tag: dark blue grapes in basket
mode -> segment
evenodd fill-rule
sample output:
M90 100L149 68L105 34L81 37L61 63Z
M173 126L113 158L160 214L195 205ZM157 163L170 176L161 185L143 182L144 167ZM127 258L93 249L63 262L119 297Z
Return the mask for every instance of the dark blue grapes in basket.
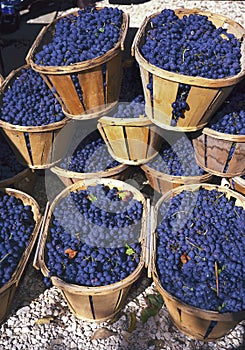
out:
M211 190L201 188L199 192L183 191L161 206L159 217L159 223L157 227L157 244L156 265L160 280L164 289L187 304L203 309L223 312L235 312L245 310L244 259L244 234L245 210L240 206L235 206L235 198L226 198L225 194L215 189ZM215 271L218 273L218 287Z
M121 164L113 159L108 152L106 145L101 137L98 132L97 132L92 135L81 142L71 156L66 158L60 165L61 168L76 172L83 173L93 173L108 170Z
M100 11L93 7L88 7L78 11L78 15L70 14L60 19L56 22L54 35L51 41L43 46L41 50L35 56L35 63L40 65L51 66L67 66L76 63L96 58L104 54L114 47L118 41L120 35L123 16L122 15L122 11L116 8L103 7Z
M174 176L200 176L204 174L204 170L200 168L197 164L195 159L194 154L192 143L187 137L183 136L171 145L166 142L164 142L156 158L151 161L147 163L148 166L160 172Z
M225 101L211 120L207 126L216 131L228 134L245 135L245 93L237 88L235 88L229 97Z
M46 125L61 121L65 117L62 111L61 105L57 101L39 73L36 72L30 68L26 69L23 68L20 72L19 77L16 77L11 86L5 90L2 99L2 103L0 109L0 119L13 125L26 126L39 126Z
M128 102L124 102L120 103L119 104L116 111L112 116L115 118L142 118L146 116L145 113L145 105L144 98L142 94L138 94L132 101Z
M152 64L167 71L189 76L200 77L210 79L220 79L238 74L241 69L241 41L236 38L233 34L229 33L223 28L216 28L207 16L196 14L184 15L182 19L175 15L174 10L166 9L151 19L149 30L146 32L145 41L141 48L141 52L144 58ZM180 83L176 99L172 104L173 109L171 126L176 126L179 118L184 117L184 113L189 107L186 101L190 90L190 85ZM147 87L151 92L152 99L154 95L152 80L150 76L150 82Z
M12 195L5 194L4 192L0 192L0 288L9 281L17 266L28 243L35 226L35 223L31 206L23 204L21 200Z
M47 253L47 266L50 271L50 276L58 276L67 282L85 286L100 286L118 282L133 272L139 263L140 259L141 249L138 239L141 228L142 208L142 203L133 198L133 194L129 191L119 191L116 187L112 188L102 185L96 185L83 190L71 193L71 196L64 198L55 209L51 223L50 230L50 238L46 245ZM75 210L78 213L74 216ZM70 212L73 215L66 215ZM49 283L48 279L44 280Z
M0 135L0 150L1 148L0 157L0 181L8 179L13 177L25 169L25 167L17 161L16 157L9 145L2 135L1 133Z

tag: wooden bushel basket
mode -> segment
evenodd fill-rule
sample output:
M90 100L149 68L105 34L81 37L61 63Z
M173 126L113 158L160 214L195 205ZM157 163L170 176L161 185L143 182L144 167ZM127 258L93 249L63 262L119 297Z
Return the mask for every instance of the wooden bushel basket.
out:
M233 191L226 187L219 186L203 183L205 184L197 184L187 185L180 187L168 192L160 198L156 205L154 215L155 219L152 225L152 238L150 263L148 267L148 271L152 276L157 289L163 297L166 307L175 326L184 334L194 339L206 342L215 341L229 333L240 322L245 319L245 311L235 312L220 313L217 311L211 311L191 306L181 301L179 298L175 297L165 290L159 279L155 264L156 254L156 235L155 230L157 226L157 213L163 201L167 201L178 194L185 190L190 191L197 190L202 187L210 191L214 189L224 193L227 198L236 198L236 205L243 206L245 209L245 198L240 194ZM212 321L216 321L217 322L208 336L206 336L209 327Z
M240 176L245 173L245 135L235 135L227 134L216 131L209 128L204 128L201 135L193 139L193 143L196 160L198 165L206 171L218 176L225 177L231 177ZM234 151L232 155L232 147Z
M241 177L235 177L230 179L231 188L239 192L244 195L245 195L245 179Z
M64 149L55 147L55 140L59 133L69 120L66 116L62 121L42 126L22 126L11 124L0 119L0 126L6 138L14 152L18 161L32 169L45 169L58 162L62 158ZM21 73L21 69L29 69L31 66L25 65L11 72L5 80L1 87L1 100L4 93L12 83Z
M36 223L34 230L30 238L28 245L25 250L11 278L5 285L0 288L0 301L1 305L0 312L0 324L4 321L11 309L12 303L22 275L28 261L33 248L36 241L41 221L41 216L39 207L36 201L32 197L25 193L21 191L8 188L0 189L0 190L10 195L14 195L17 198L21 199L25 205L31 205L32 209Z
M204 127L219 107L231 92L237 83L241 81L245 73L245 44L243 40L242 44L242 50L241 69L240 73L234 76L220 79L210 79L199 77L194 77L167 71L159 68L149 63L141 54L140 49L145 42L145 37L147 32L150 27L150 20L160 13L155 13L144 20L135 37L132 47L132 53L139 64L146 103L146 115L157 125L166 129L185 132L198 130ZM242 40L245 34L245 29L240 25L227 17L209 12L203 12L198 9L176 9L175 14L181 19L184 15L195 14L206 15L213 23L217 27L227 28L227 32L235 35L238 39ZM189 107L185 112L183 118L179 118L176 126L171 126L172 116L172 104L176 99L177 94L180 83L187 84L191 86L186 102ZM151 98L150 90L146 87L150 80L151 75L153 86L153 98Z
M50 24L42 29L33 44L27 55L26 60L35 71L39 72L52 91L55 89L54 95L62 106L63 111L66 116L75 119L89 119L96 118L108 112L114 108L118 102L120 92L122 73L122 52L124 49L124 43L128 28L129 16L123 12L123 21L121 29L121 33L118 41L115 46L104 54L93 59L77 63L67 66L42 66L35 63L35 54L41 50L42 46L49 43L54 35L55 27L60 18L71 15L78 15L78 10L56 19ZM72 79L72 74L76 74L79 82L79 89L82 91L83 101L81 101ZM103 78L103 69L105 69L105 82ZM101 8L97 8L99 11Z
M122 163L130 165L139 165L147 162L152 159L157 155L162 143L162 138L156 126L147 118L121 118L103 117L98 120L98 128L108 148L108 151L113 158Z
M161 194L164 194L169 191L175 188L183 185L201 183L207 182L211 181L212 177L212 175L208 173L202 174L204 175L190 176L174 176L167 174L161 172L154 169L145 163L144 165L140 165L145 174L147 179L148 179L150 186L156 191Z
M55 276L51 276L51 281L61 292L68 304L70 310L77 318L92 322L102 322L112 318L120 311L124 304L129 291L133 283L140 277L144 264L143 257L138 266L131 274L121 281L106 286L92 287L81 286L74 284L70 284ZM49 227L52 217L53 210L62 198L66 197L70 192L74 192L78 190L85 189L89 186L94 186L98 184L103 184L110 187L116 187L122 190L129 190L133 193L135 198L143 203L144 209L142 220L142 229L139 233L139 241L143 244L146 221L146 203L143 195L135 188L121 181L112 179L98 179L87 179L76 183L63 190L55 199L51 204L50 208L46 208L46 216L41 234L34 261L34 266L41 269L44 276L48 276L49 272L45 262L46 256L45 247L49 232Z

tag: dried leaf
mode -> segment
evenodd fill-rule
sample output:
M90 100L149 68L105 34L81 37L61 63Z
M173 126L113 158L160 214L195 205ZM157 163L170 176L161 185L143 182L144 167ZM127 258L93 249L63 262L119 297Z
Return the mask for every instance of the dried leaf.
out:
M45 316L45 317L37 319L35 322L37 325L46 324L50 324L53 320L54 322L54 318L51 316Z
M136 314L132 312L131 311L129 315L130 317L129 325L128 329L128 333L129 331L130 333L134 331L136 327Z
M91 337L91 340L100 339L105 339L110 337L118 333L113 331L112 331L105 327L104 327L97 329Z
M185 251L181 256L180 259L182 264L186 264L190 259L190 258Z
M68 254L69 258L72 259L77 255L78 251L74 250L70 248L67 249L63 252L66 254Z
M128 190L121 190L123 191L119 191L118 194L119 197L122 201L126 201L132 197L132 192Z

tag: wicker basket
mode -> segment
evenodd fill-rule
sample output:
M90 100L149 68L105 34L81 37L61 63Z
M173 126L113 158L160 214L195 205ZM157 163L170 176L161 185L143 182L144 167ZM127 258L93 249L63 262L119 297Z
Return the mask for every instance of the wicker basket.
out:
M161 172L154 169L147 164L143 164L145 165L141 165L141 167L145 174L147 179L148 179L150 186L156 191L161 194L164 194L169 191L173 189L182 185L201 183L206 182L210 182L213 176L211 174L207 173L198 176L174 176L167 174Z
M66 116L62 121L42 126L22 126L11 124L0 119L0 126L15 154L18 161L32 169L45 169L56 163L62 158L64 150L60 146L59 149L55 149L55 140L59 133L69 120ZM20 74L22 69L29 69L31 66L25 65L11 72L5 80L1 88L1 95L3 95L5 90L9 88L15 79L17 79Z
M245 73L245 66L244 41L242 44L242 59L241 63L242 67L240 73L234 76L221 79L210 79L199 77L193 77L167 71L159 68L151 64L141 55L140 50L145 41L146 33L150 26L150 20L160 13L155 13L144 20L137 33L131 50L140 66L141 75L146 103L146 114L154 123L163 128L171 130L188 132L189 131L195 131L204 127L212 116L223 102L229 95L236 84L241 81ZM198 9L178 9L174 11L180 19L185 15L194 14L206 15L213 22L216 27L225 27L229 33L233 33L238 39L242 39L245 33L245 29L240 25L227 17L209 12L203 12ZM184 112L184 118L179 118L176 126L171 126L172 116L172 104L176 99L176 97L180 83L187 84L191 86L186 102L190 108ZM150 81L151 75L153 84L153 99L147 85Z
M114 47L104 54L96 58L82 62L76 63L69 66L41 66L35 63L34 59L37 52L46 44L50 42L54 34L56 24L58 20L71 14L77 15L79 11L76 11L60 17L47 26L43 28L37 37L27 55L26 60L34 70L40 73L52 91L55 89L55 95L57 99L62 105L64 114L69 117L75 119L89 119L96 118L102 114L107 113L115 107L118 102L121 84L122 66L122 52L124 48L124 41L127 33L129 18L127 14L123 13L123 21L121 30L121 34L118 41ZM77 74L84 101L81 102L72 79L72 74ZM106 82L105 80L106 89L104 86L103 72L104 66L106 71ZM99 11L101 8L97 8Z
M89 287L70 284L57 277L53 276L51 278L53 285L57 287L62 293L67 302L71 312L81 319L93 322L102 322L110 319L114 317L116 313L120 311L125 301L131 286L140 277L144 264L143 259L142 258L139 264L132 274L120 281L106 286L94 287ZM112 187L116 187L122 190L129 190L133 193L135 198L143 203L144 207L142 226L142 230L139 234L139 239L142 244L144 240L146 203L143 195L135 188L121 181L112 179L96 179L89 179L78 182L69 187L64 189L55 199L47 211L44 228L41 233L40 240L36 253L36 263L34 260L34 265L38 268L40 268L44 276L48 276L49 272L45 262L46 257L45 252L45 245L48 238L48 232L53 210L62 198L66 197L69 193L92 186L99 184L103 184Z
M239 192L244 195L245 195L245 179L241 177L235 177L230 179L231 188Z
M162 139L156 126L147 118L121 118L103 117L98 120L98 128L108 148L109 152L113 158L122 163L130 165L139 165L147 162L152 159L157 155L162 143Z
M175 297L165 290L160 281L157 272L155 263L156 255L156 235L154 231L157 225L157 217L158 211L163 201L167 201L178 194L185 190L190 191L195 191L202 187L210 191L216 189L221 192L228 198L235 198L238 206L242 205L245 209L245 200L243 196L225 187L208 184L197 184L187 185L180 187L168 192L160 198L155 207L153 227L152 244L151 248L150 261L148 268L158 291L163 297L164 301L174 325L184 334L194 339L205 341L205 342L214 341L224 336L228 333L240 322L245 318L245 311L230 313L220 313L215 311L211 311L191 306L183 302L179 299ZM209 327L212 321L216 321L217 322L208 336L206 336Z
M21 199L25 205L31 205L32 209L36 223L34 230L30 238L28 245L25 250L11 278L5 285L0 288L0 301L1 305L0 312L0 323L2 323L10 312L13 300L21 278L37 238L38 233L41 220L41 216L39 207L36 201L32 197L25 193L21 191L9 188L1 189L1 190L10 195L14 195L17 198Z
M227 134L216 131L209 128L204 128L201 135L193 139L193 143L196 160L198 165L206 171L218 176L225 177L231 177L240 176L245 173L245 164L244 160L245 156L245 135L235 135ZM232 155L232 149L235 149Z

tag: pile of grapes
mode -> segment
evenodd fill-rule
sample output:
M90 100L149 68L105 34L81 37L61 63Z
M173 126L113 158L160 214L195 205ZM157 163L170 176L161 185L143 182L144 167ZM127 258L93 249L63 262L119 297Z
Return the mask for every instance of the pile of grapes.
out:
M62 111L61 105L57 101L53 94L39 74L30 68L26 69L22 68L19 77L14 80L12 85L3 93L2 104L0 107L0 119L13 125L26 126L40 126L50 124L61 121L65 116Z
M15 196L6 194L0 191L0 288L9 281L19 262L29 242L30 237L33 232L35 225L35 223L31 206L27 205L25 206L21 200L16 198Z
M168 201L162 203L159 213L159 223L156 230L157 236L156 268L163 288L182 301L190 305L203 309L223 312L235 312L245 310L244 261L244 233L245 211L242 206L235 206L235 197L226 198L225 194L216 189L208 190L201 187L199 191L183 191Z
M82 173L91 173L103 171L113 168L121 164L113 159L108 152L107 147L102 138L97 131L94 135L89 138L85 138L78 146L75 150L73 154L60 163L60 167L67 170Z
M76 192L71 192L70 196L63 198L55 208L53 214L49 229L50 239L46 244L47 256L47 266L50 271L50 276L58 276L68 283L73 283L86 286L99 286L106 285L117 282L125 278L132 273L139 264L141 252L141 247L138 239L141 231L143 207L142 203L136 199L131 191L120 190L115 187L111 188L102 184L98 184L94 186L90 186L85 190L80 190ZM45 282L50 286L50 279L45 277Z
M113 115L114 118L142 118L146 117L145 112L145 107L144 96L141 94L137 96L130 102L121 103L117 106L117 110Z
M245 92L235 89L231 94L221 106L215 115L211 120L208 125L211 129L224 133L239 135L245 135Z
M144 58L152 64L162 69L184 75L201 77L211 79L220 79L238 74L241 69L241 41L236 38L233 34L229 33L223 28L216 28L214 24L209 20L207 16L195 14L185 15L182 19L175 15L174 10L166 9L159 14L152 18L150 22L150 27L145 36L145 42L140 49ZM191 86L186 84L180 84L179 87L176 100L172 102L172 126L176 125L179 118L183 118L185 112L189 107L186 102ZM148 86L152 96L154 95L152 80L152 75Z
M156 158L147 163L148 166L160 172L174 176L200 176L204 174L204 170L199 167L196 162L193 149L192 142L187 137L183 136L171 145L166 142L163 143L161 148Z
M111 8L105 7L99 10L94 7L87 7L78 11L78 15L70 14L60 19L56 22L54 35L50 43L43 46L39 52L35 55L34 60L36 64L47 66L67 66L76 63L92 59L102 55L114 47L118 41L120 36L123 16L123 12L117 8Z
M0 150L1 148L0 157L0 181L5 180L11 178L19 173L25 169L25 167L16 160L16 157L11 148L2 135L1 133L0 136Z

